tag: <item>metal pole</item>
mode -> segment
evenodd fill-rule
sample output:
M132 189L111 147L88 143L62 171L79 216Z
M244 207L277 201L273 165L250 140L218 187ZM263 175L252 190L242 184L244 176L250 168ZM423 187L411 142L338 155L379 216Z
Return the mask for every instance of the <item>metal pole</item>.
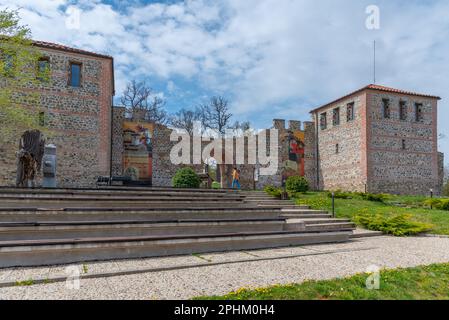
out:
M433 189L430 189L430 196L432 200L433 198ZM431 211L433 208L433 204L431 200Z
M332 213L334 219L335 217L335 194L336 193L332 192Z

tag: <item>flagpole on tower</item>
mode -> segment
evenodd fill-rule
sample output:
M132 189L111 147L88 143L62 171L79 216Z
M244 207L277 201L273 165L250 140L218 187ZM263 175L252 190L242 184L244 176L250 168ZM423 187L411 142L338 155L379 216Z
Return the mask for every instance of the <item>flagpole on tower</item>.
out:
M374 67L374 84L376 84L376 42L374 39L374 65L373 63Z

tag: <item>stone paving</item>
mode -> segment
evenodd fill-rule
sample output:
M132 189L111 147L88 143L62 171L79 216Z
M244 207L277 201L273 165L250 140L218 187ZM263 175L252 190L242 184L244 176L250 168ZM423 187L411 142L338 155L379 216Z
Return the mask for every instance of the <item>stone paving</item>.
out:
M158 258L114 261L78 264L81 274L93 274L98 273L180 266L187 267L179 269L86 279L80 279L80 289L68 289L66 281L26 286L17 286L0 288L0 299L185 299L202 295L220 295L244 287L254 288L278 284L298 283L310 279L328 279L347 276L366 271L369 266L374 265L384 268L410 267L435 263L449 262L449 239L420 237L402 238L383 236L357 239L347 243L316 245L260 250ZM0 281L23 281L32 279L59 276L66 276L66 266L51 266L53 267L0 269Z

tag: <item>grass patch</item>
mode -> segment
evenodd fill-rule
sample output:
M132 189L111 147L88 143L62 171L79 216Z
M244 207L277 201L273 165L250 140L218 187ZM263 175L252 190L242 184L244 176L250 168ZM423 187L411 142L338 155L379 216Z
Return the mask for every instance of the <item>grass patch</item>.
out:
M16 281L15 284L15 286L31 286L35 284L35 281L33 279L29 279L29 280L20 281Z
M193 256L197 258L205 261L210 263L211 261L212 263L212 260L204 257L201 255L197 253L192 253L192 257Z
M411 221L425 224L432 225L431 229L428 233L437 234L449 235L449 211L435 209L431 210L429 206L425 204L426 197L422 196L400 196L390 195L382 201L370 201L353 194L350 198L345 199L335 198L336 212L336 217L350 219L357 223L355 218L360 215L381 216L388 219L401 215L408 215ZM332 203L331 199L326 192L307 192L307 193L295 195L297 204L309 205L312 209L325 210L330 212L332 209ZM358 225L362 226L359 221Z
M358 274L350 277L331 280L315 281L307 281L300 284L278 285L265 288L253 289L247 289L243 288L223 296L199 297L193 299L198 300L437 300L449 300L449 264L434 264L434 265L404 269L384 270L380 271L380 288L377 290L367 290L366 283L369 274Z

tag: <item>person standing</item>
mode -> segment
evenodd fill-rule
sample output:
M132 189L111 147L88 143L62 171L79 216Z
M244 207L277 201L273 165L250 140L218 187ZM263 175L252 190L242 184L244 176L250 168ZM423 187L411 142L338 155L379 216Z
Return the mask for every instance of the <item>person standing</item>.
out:
M241 187L239 182L240 174L240 170L238 170L235 166L232 173L232 189L233 189L237 188L239 190Z

